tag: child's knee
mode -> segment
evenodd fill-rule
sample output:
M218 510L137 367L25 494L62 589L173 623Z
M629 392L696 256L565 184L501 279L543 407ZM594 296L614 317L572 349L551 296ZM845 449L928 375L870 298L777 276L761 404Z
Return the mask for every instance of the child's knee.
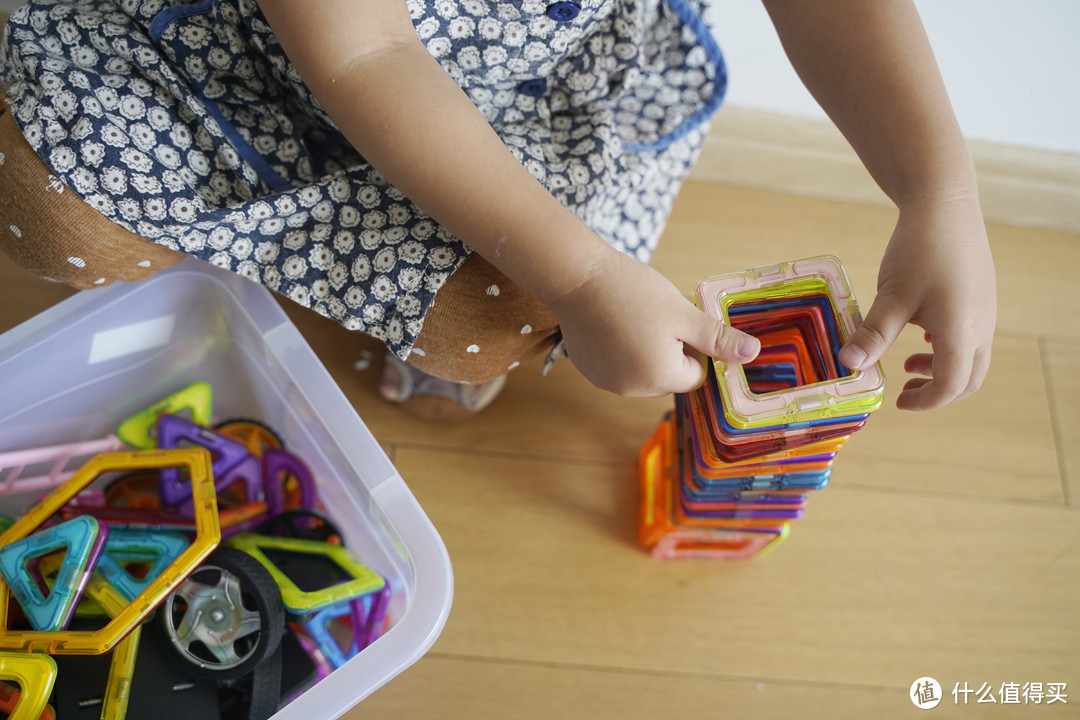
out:
M408 362L425 373L456 382L487 382L508 372L536 355L550 351L558 337L557 319L545 305L514 284L504 275L475 254L452 276L438 293L434 304L429 310Z
M35 275L83 289L104 285L118 280L133 281L142 279L182 258L180 254L131 233L92 208L64 186L50 171L24 139L7 107L0 97L0 250L27 271Z

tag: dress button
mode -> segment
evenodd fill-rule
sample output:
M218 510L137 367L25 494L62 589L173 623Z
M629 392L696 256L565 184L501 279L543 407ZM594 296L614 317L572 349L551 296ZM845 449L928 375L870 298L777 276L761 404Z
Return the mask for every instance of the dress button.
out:
M550 5L547 9L547 15L552 19L559 22L567 22L576 18L580 12L580 8L578 4L565 0L561 0Z
M519 90L522 94L534 97L540 97L547 91L547 82L543 79L532 79L524 82L519 86Z

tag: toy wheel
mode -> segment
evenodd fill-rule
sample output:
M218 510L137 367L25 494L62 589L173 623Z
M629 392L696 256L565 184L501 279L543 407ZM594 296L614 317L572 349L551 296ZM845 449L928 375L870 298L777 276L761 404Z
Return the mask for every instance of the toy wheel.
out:
M343 540L340 531L327 515L317 510L303 509L292 509L283 512L269 519L259 526L258 532L264 535L312 540L338 545L343 545Z
M245 445L249 452L257 457L262 457L266 449L284 449L284 443L278 434L264 423L256 420L244 418L238 418L222 422L215 427L215 431Z
M222 682L238 678L250 673L277 650L285 627L285 612L277 586L269 572L254 558L235 548L220 547L169 595L162 606L163 629L173 648L192 674Z

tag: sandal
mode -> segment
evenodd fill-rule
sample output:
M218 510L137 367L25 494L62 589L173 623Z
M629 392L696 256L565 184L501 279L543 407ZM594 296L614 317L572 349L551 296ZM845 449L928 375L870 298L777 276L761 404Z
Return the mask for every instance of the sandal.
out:
M500 376L491 381L480 383L459 383L445 380L426 374L392 354L387 352L379 392L383 398L398 405L408 413L425 420L440 421L459 421L468 419L492 403L506 384L506 376Z

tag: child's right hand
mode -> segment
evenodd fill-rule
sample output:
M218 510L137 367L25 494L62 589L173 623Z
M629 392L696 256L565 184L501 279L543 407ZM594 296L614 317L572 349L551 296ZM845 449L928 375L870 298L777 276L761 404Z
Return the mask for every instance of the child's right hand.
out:
M658 396L674 392L686 392L702 385L705 375L700 356L704 355L730 362L748 362L757 356L761 346L758 340L710 317L681 295L671 283L654 269L616 250L605 254L579 286L549 305L559 320L569 358L582 374L597 387L625 396Z

